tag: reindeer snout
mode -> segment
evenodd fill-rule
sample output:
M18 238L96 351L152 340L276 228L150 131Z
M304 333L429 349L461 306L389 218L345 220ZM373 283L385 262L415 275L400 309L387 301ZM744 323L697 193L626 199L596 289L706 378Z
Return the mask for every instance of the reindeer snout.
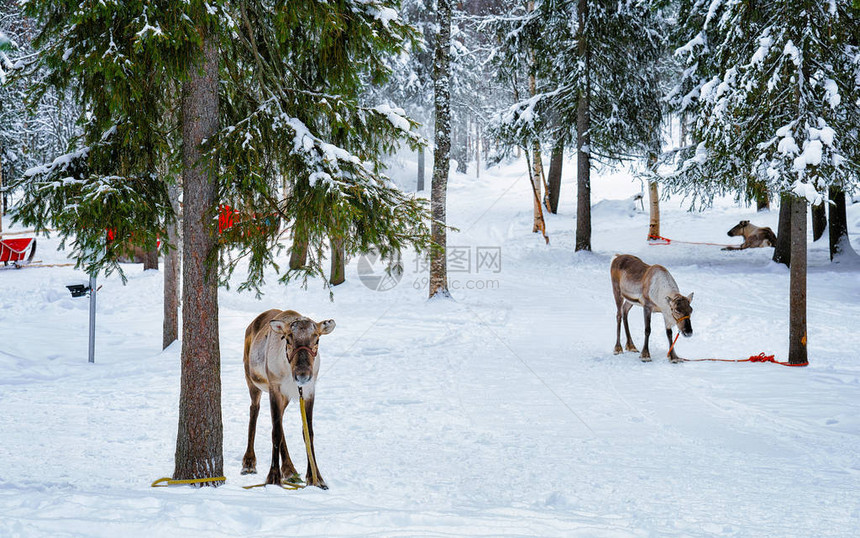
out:
M691 337L693 333L693 331L691 327L690 327L683 329L682 333L684 337Z
M309 373L299 373L294 378L298 386L303 386L307 384L312 379L312 375Z

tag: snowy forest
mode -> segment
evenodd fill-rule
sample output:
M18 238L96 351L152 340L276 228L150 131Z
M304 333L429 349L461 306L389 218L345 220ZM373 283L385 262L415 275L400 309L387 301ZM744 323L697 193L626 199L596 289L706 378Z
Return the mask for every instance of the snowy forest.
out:
M474 0L293 0L124 0L0 0L0 370L0 536L200 535L416 536L852 536L860 526L860 364L860 242L860 0Z

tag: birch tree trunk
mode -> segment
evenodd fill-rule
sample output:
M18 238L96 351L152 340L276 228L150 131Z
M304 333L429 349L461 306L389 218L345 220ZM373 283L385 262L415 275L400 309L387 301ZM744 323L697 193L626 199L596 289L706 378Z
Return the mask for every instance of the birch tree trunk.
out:
M657 237L661 236L660 225L660 214L658 184L654 179L648 182L649 202L649 225L648 238ZM648 167L652 174L656 174L658 155L653 151L648 153Z
M530 172L533 191L533 233L542 232L545 228L541 206L542 194L542 178L543 172L539 140L534 140L532 148L532 166ZM530 97L534 97L536 93L536 78L535 74L536 66L536 60L534 50L529 50L529 71L528 80ZM527 5L527 12L533 12L535 8L534 0L530 0Z
M181 113L184 218L183 223L183 328L178 432L176 445L174 479L187 479L223 476L223 430L221 410L221 386L218 318L217 221L214 214L217 194L217 180L212 168L201 162L203 155L201 143L215 135L219 127L218 78L219 58L217 40L203 29L203 42L189 62L186 81L182 84ZM221 482L209 482L204 485L219 485Z
M588 0L578 0L578 13L579 35L578 52L580 59L585 64L584 75L585 79L583 91L579 95L577 106L577 221L575 243L575 251L585 250L591 251L591 218L590 193L590 52L585 35L586 24L588 19Z
M806 298L807 290L807 235L806 200L801 198L794 198L791 204L791 232L790 295L789 364L806 364L808 360L807 347L807 302Z
M424 191L425 175L425 153L424 146L420 146L418 149L418 158L417 181L417 185L416 190L420 192Z
M435 138L434 165L431 190L431 239L429 295L430 299L436 296L449 297L446 261L446 198L449 169L451 140L450 109L450 60L452 0L437 0L437 10L436 17L438 32L436 43L434 61Z

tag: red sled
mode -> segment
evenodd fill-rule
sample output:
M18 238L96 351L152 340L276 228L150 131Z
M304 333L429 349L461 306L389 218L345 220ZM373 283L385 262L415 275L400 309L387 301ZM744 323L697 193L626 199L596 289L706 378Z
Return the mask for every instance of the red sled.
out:
M12 262L17 268L32 261L36 250L36 238L16 238L14 239L0 239L0 260L5 266Z

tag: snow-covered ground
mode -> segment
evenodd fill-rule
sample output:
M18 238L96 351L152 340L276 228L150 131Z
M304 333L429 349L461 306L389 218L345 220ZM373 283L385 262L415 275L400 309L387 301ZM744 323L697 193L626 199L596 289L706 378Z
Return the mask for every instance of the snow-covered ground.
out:
M279 287L272 278L261 301L248 293L221 291L220 310L226 484L218 488L149 488L150 482L173 471L179 385L179 345L161 351L161 273L128 266L128 286L115 277L100 280L96 364L87 364L87 299L71 299L64 285L87 282L83 274L69 267L0 270L0 536L301 536L649 536L852 536L860 527L860 270L851 264L831 265L825 239L809 245L809 368L707 362L672 364L663 358L668 346L660 329L651 334L652 363L641 363L637 354L612 355L616 317L607 268L614 253L631 253L669 268L685 294L695 290L692 338L679 341L677 350L684 357L744 358L762 351L786 359L788 338L788 270L771 262L772 248L727 253L707 245L650 246L644 241L648 216L629 199L641 185L625 172L603 173L593 181L593 253L573 253L575 186L568 162L560 214L547 216L550 245L531 232L531 192L521 162L482 172L482 177L453 175L449 192L450 245L458 252L450 277L454 301L428 301L422 261L405 252L403 280L390 291L373 291L361 283L355 259L331 303L322 285ZM293 308L316 319L335 318L337 330L323 338L315 420L317 459L331 490L241 489L264 479L270 452L270 420L264 403L257 434L258 476L240 476L250 404L241 364L243 330L255 315L269 308ZM777 212L759 214L724 200L705 213L688 213L677 198L663 203L663 236L683 240L739 244L724 233L741 219L776 228ZM305 469L298 410L291 405L286 421L287 442L298 469ZM66 261L55 240L40 240L38 257L47 263ZM860 248L860 205L848 206L855 250ZM641 309L631 311L631 328L638 346L643 336ZM402 185L411 182L414 162L394 171Z

